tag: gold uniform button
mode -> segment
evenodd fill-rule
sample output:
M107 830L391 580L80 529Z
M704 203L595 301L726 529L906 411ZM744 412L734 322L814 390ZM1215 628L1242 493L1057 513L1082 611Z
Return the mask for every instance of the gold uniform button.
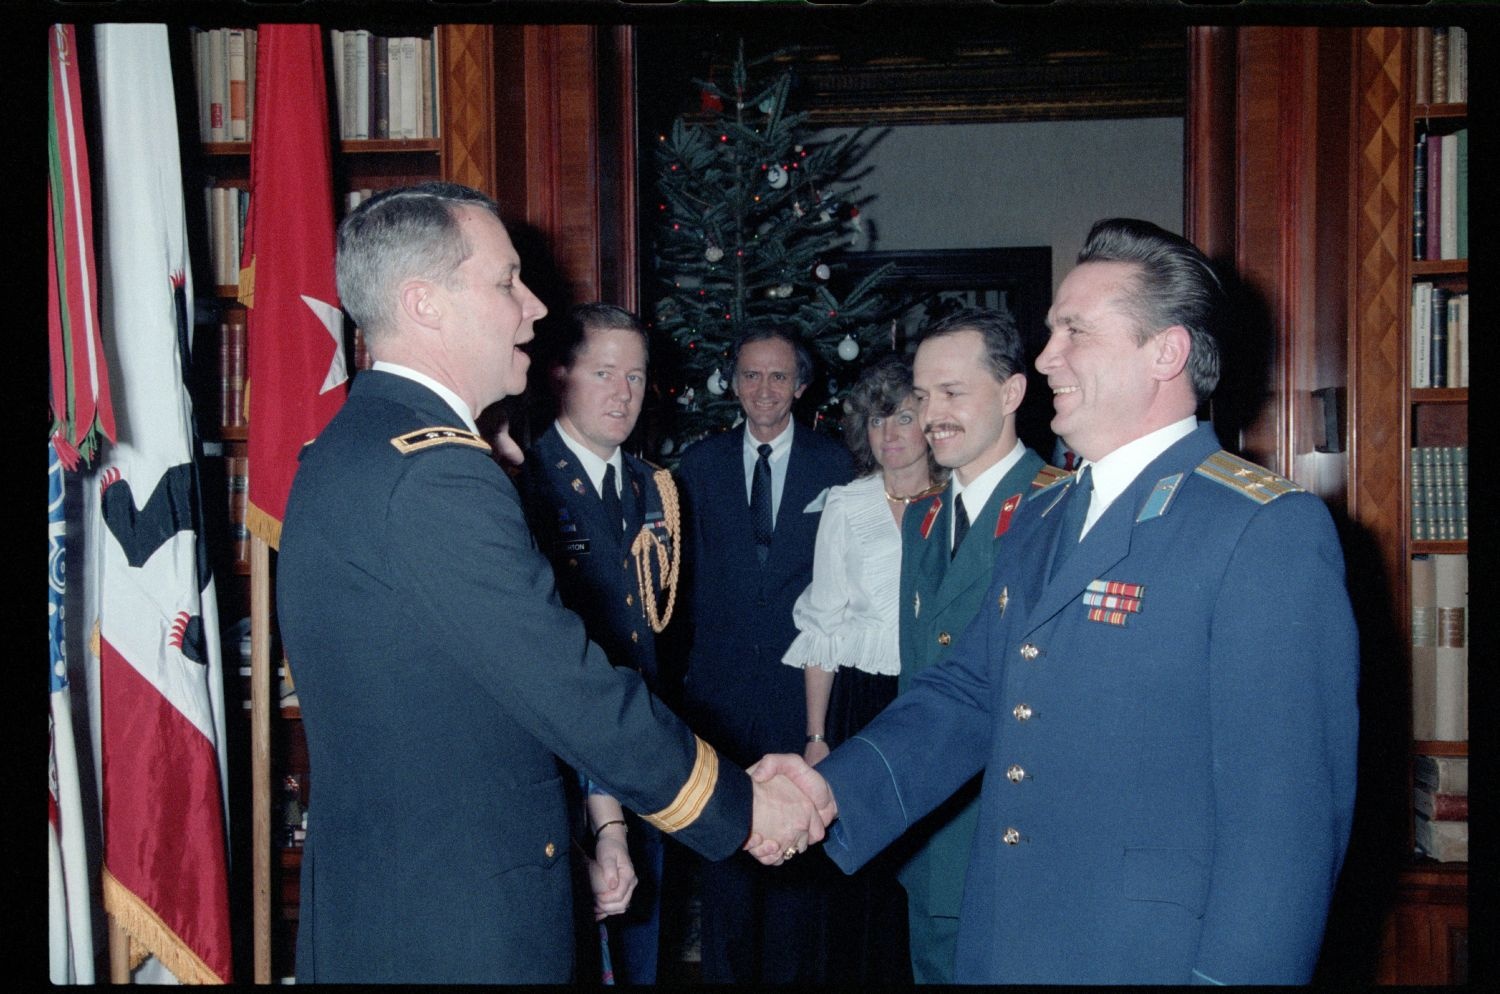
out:
M556 853L556 847L554 843L548 842L544 848L544 853L546 858L550 859L554 857Z
M1015 706L1013 710L1013 715L1018 722L1024 722L1028 720L1032 717L1033 711L1031 707L1023 702Z
M639 636L638 632L633 630L631 633L631 640L634 644L639 642Z
M1040 655L1040 651L1037 647L1030 643L1024 643L1020 648L1020 654L1022 658L1028 661L1034 660Z
M951 644L952 638L948 632L940 632L937 638L938 645L945 647Z
M1002 839L1005 844L1015 846L1021 841L1021 835L1017 829L1013 827L1007 827L1002 835Z
M1026 776L1025 769L1016 763L1007 768L1006 774L1007 778L1013 783L1020 783Z
M625 603L629 606L633 606L633 594L627 594L625 599Z
M578 566L578 562L575 558L571 558L567 561L569 566L575 568Z

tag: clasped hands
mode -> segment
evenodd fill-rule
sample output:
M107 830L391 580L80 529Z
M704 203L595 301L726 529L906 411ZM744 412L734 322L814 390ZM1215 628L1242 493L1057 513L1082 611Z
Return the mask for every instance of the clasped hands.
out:
M823 839L827 828L837 816L837 806L830 788L825 779L796 754L768 754L747 770L753 781L752 830L744 849L765 865L778 865Z

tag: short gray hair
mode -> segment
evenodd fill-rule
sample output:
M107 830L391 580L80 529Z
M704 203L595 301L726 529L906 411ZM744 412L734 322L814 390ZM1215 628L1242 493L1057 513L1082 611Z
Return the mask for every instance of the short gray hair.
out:
M393 328L397 311L396 289L406 280L417 278L448 284L473 250L454 217L458 207L471 206L486 210L499 219L499 209L494 200L478 190L448 182L430 182L409 187L392 189L361 202L339 225L336 264L337 288L342 305L369 340L381 338Z

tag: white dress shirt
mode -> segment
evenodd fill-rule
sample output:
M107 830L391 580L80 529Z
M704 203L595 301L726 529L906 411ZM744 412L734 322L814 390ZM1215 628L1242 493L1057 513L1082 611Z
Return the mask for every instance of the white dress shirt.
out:
M1093 467L1091 473L1093 488L1089 511L1085 518L1080 535L1080 541L1119 495L1126 490L1145 467L1175 443L1196 429L1198 423L1193 415L1152 432L1119 447L1095 463L1082 463Z
M1018 440L1009 453L983 472L967 485L962 484L955 473L952 477L955 498L962 495L965 512L971 524L982 510L1003 476L1012 469L1025 453L1025 445ZM949 549L952 550L956 515L949 514Z
M786 429L770 442L772 449L769 459L772 476L772 524L774 529L786 477L795 424L795 420L790 420ZM753 437L746 422L743 433L744 443L743 450L747 506L751 501L755 466L759 458L758 448L761 442Z

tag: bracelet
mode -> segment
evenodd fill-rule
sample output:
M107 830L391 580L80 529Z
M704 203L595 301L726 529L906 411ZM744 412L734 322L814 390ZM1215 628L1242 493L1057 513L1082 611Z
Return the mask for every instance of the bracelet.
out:
M605 828L618 824L628 832L628 827L623 819L616 819L607 821L598 827L594 833L596 842Z
M813 743L825 743L826 740L823 734L817 733L806 735L806 742L810 744Z

